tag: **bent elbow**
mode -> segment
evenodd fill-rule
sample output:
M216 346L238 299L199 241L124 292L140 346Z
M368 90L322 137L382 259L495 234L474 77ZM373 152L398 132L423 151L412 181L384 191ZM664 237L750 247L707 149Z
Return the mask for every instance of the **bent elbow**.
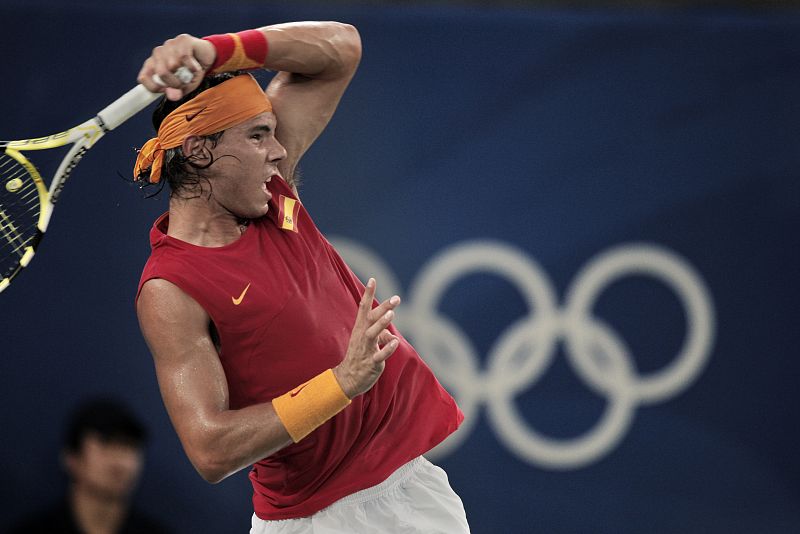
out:
M343 69L349 71L355 70L360 61L362 53L362 45L360 35L355 26L344 23L335 23L335 35L334 40L338 58L340 64Z
M218 462L212 461L198 461L192 460L192 463L199 475L207 482L211 484L216 484L228 477L231 473L231 471Z
M362 44L360 34L354 25L346 24L342 24L343 31L346 35L345 40L349 55L357 62L360 60L362 52Z
M226 478L228 476L222 472L217 470L204 469L196 468L201 477L208 483L213 485L217 484Z
M211 484L217 484L237 470L231 467L224 457L219 454L209 450L196 449L186 450L187 455L194 468L205 481Z

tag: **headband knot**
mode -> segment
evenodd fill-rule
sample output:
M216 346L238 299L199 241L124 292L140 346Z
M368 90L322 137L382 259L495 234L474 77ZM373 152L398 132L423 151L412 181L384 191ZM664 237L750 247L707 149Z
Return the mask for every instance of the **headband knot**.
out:
M139 180L143 174L149 171L149 183L158 183L160 179L164 156L164 150L161 145L159 137L149 139L142 148L138 150L138 154L133 173L135 180Z

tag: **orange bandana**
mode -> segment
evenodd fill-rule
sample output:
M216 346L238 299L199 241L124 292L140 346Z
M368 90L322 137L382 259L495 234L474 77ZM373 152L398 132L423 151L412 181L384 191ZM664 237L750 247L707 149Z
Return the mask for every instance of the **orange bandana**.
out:
M134 168L134 180L138 180L142 172L150 171L149 182L159 183L163 164L165 150L180 146L187 137L193 135L201 136L216 133L241 123L264 112L272 112L272 107L263 90L251 75L240 75L202 92L167 115L160 126L156 137L149 140L139 151Z

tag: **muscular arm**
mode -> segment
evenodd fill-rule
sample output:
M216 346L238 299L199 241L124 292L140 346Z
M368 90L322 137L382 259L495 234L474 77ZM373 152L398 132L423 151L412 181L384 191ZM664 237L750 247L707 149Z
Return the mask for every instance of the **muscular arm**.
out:
M226 378L209 330L210 319L200 305L171 283L160 279L153 279L144 284L137 303L137 311L142 332L153 356L160 390L166 408L187 455L198 472L208 481L214 483L290 444L291 439L270 403L258 404L239 410L230 410Z
M267 37L270 48L265 64L266 68L278 71L266 91L273 104L277 120L276 136L287 151L287 158L281 162L281 171L285 177L292 177L299 160L328 124L344 92L355 72L361 57L361 44L359 34L353 26L332 22L303 22L270 26L261 29Z
M361 43L359 34L353 26L336 22L295 22L258 28L268 40L268 53L263 67L278 72L265 91L272 102L278 122L275 136L287 150L287 158L279 164L282 175L291 181L299 160L328 124L345 90L356 70L361 57ZM177 99L197 87L202 76L197 76L189 84L182 84L172 73L183 65L196 72L204 72L216 59L216 50L211 43L184 33L154 49L151 57L146 60L137 79L152 91L166 90L153 82L153 75L157 74L170 86L166 89L167 98Z
M187 455L198 472L209 482L215 483L290 444L292 440L270 401L237 410L230 410L227 382L218 354L210 335L210 318L200 305L175 285L162 279L151 279L143 285L137 304L137 312L141 329L154 360L160 390L166 408ZM376 282L370 281L362 297L347 352L334 373L345 394L351 399L369 390L382 373L386 360L397 348L397 339L386 330L393 318L393 310L401 300L395 296L372 308Z

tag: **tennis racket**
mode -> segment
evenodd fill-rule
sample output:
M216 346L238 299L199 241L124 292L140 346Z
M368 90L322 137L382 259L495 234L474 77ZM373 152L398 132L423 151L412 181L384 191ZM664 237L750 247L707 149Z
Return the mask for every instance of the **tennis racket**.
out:
M96 116L66 131L43 137L12 141L0 141L0 292L6 289L14 278L30 263L46 231L55 205L66 182L74 169L86 152L103 136L120 125L161 96L161 93L152 93L143 86L138 85L99 112ZM62 147L69 144L73 144L61 162L48 189L36 167L25 157L24 152ZM174 74L184 83L189 83L194 75L185 67L181 67ZM154 76L154 80L162 86L161 80Z

